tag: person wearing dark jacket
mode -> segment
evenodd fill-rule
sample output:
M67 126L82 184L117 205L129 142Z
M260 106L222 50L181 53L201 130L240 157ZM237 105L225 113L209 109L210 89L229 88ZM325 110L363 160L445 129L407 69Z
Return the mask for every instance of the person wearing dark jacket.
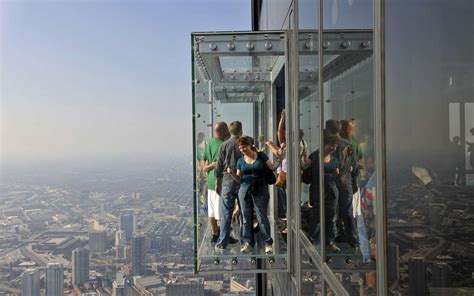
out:
M324 198L323 198L325 210L325 228L326 250L336 252L341 251L335 242L336 232L336 216L338 197L339 194L336 182L339 174L339 163L336 157L333 155L337 148L338 144L338 137L331 135L324 135L324 142L323 158L324 168ZM317 150L310 154L309 158L310 162L310 166L304 169L302 178L303 182L310 184L309 199L309 207L311 208L308 234L310 240L314 243L319 243L320 227L320 223L319 206L321 201L320 197L319 170L319 151Z
M237 145L237 140L242 134L242 123L239 121L235 121L229 124L229 131L232 136L221 144L217 159L215 173L216 171L216 189L221 195L221 225L219 237L216 244L216 249L225 249L229 243L232 244L238 243L236 239L230 236L232 215L234 211L236 201L238 198L239 183L233 178L231 173L236 173L236 164L241 155Z

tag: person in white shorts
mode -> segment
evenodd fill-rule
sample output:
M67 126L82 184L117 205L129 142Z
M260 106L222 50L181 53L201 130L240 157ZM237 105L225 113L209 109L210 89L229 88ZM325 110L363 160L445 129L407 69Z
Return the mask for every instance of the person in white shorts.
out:
M208 201L208 214L211 233L211 242L216 243L219 237L219 231L218 222L221 218L221 200L219 195L216 190L215 182L216 178L215 173L216 161L220 146L221 146L222 142L229 138L230 134L226 122L218 122L214 127L214 137L206 144L204 154L204 166L203 170L207 173Z
M220 220L221 218L221 198L219 194L214 190L208 189L207 194L208 192L208 199L207 197L208 207L208 216L209 218L213 218L216 220Z

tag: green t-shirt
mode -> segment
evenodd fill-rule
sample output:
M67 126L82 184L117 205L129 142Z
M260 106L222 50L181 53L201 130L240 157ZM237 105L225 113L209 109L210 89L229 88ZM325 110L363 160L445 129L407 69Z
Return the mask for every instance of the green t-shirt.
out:
M206 144L204 154L204 160L207 160L208 164L212 163L216 160L220 145L222 144L222 140L213 138ZM215 180L216 178L215 173L215 169L213 169L207 172L207 181L208 189L213 190L215 190Z
M354 154L355 156L357 161L358 161L363 158L363 152L361 147L358 141L355 137L352 136L350 139L352 146L353 144Z

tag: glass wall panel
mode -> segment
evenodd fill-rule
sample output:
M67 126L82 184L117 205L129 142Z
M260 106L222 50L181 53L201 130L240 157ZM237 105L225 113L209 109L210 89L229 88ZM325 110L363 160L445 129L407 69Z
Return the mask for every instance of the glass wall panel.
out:
M387 232L387 267L389 292L405 295L469 295L474 293L474 224L472 218L474 214L474 110L474 37L474 6L471 0L450 1L446 0L387 0L385 5L386 73L386 96Z
M202 242L204 232L200 230L207 224L207 211L206 207L207 203L207 175L204 169L204 155L206 146L212 136L212 127L213 123L212 112L212 99L209 92L210 86L209 82L205 81L201 73L195 70L194 95L194 119L195 139L194 144L195 166L195 184L196 189L195 194L195 206L197 218L197 230L195 238L198 245Z
M322 288L322 283L323 279L321 275L320 271L315 263L308 254L304 248L302 248L301 251L301 295L308 296L324 295Z
M195 210L196 234L196 268L198 272L271 270L276 271L286 271L287 246L285 225L286 211L286 199L280 199L268 176L280 171L285 164L283 144L284 140L277 136L281 130L285 135L282 112L286 102L286 87L285 67L287 56L285 33L254 33L193 34L194 76L194 119L196 178ZM244 142L236 142L242 136L248 136ZM237 121L241 123L242 129L240 133ZM271 170L263 174L265 166Z
M367 294L375 294L375 263L376 256L375 235L376 231L374 206L376 173L374 167L374 138L373 51L373 30L372 1L349 1L323 0L323 63L322 68L324 125L323 152L318 156L324 167L324 186L320 191L321 203L324 199L324 226L320 230L321 241L325 240L325 260L350 295Z
M318 161L318 156L317 151L319 150L321 129L320 126L320 111L318 83L317 76L319 64L318 49L318 34L316 30L300 30L299 37L299 127L298 135L299 137L299 157L301 178L300 191L301 227L307 239L312 243L314 247L318 246L319 237L320 211L317 200L319 194ZM319 248L317 253L322 253Z
M318 231L320 226L320 209L315 200L319 192L319 179L316 173L317 167L317 152L320 146L321 130L320 126L321 116L318 81L319 62L318 45L319 3L315 0L301 0L299 4L298 60L298 82L299 122L299 130L295 131L298 140L300 176L300 188L299 195L301 223L301 246L304 251L302 255L302 267L305 266L305 258L309 252L313 255L313 259L320 258L321 250L319 243ZM308 283L303 269L302 272L302 289L307 289ZM322 262L318 262L319 267Z

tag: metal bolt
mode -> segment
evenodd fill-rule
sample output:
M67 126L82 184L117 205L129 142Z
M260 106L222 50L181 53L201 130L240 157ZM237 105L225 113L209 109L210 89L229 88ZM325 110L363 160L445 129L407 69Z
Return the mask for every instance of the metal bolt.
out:
M254 44L250 42L248 42L246 46L248 50L253 50L254 48Z
M270 41L266 41L265 46L264 46L266 50L270 50L272 47L272 43Z
M230 41L227 45L228 49L230 50L234 50L235 48L235 43L231 42Z
M371 46L371 41L369 40L365 40L367 41L362 42L361 46L365 48L367 48Z
M313 42L310 40L305 42L305 46L307 49L311 49L313 45Z
M324 41L322 45L324 49L325 49L329 48L330 44L330 42L328 41Z
M209 48L214 51L217 49L217 44L213 43L211 43L210 45L209 43Z
M340 45L344 48L348 48L351 44L351 42L347 40L345 41Z

